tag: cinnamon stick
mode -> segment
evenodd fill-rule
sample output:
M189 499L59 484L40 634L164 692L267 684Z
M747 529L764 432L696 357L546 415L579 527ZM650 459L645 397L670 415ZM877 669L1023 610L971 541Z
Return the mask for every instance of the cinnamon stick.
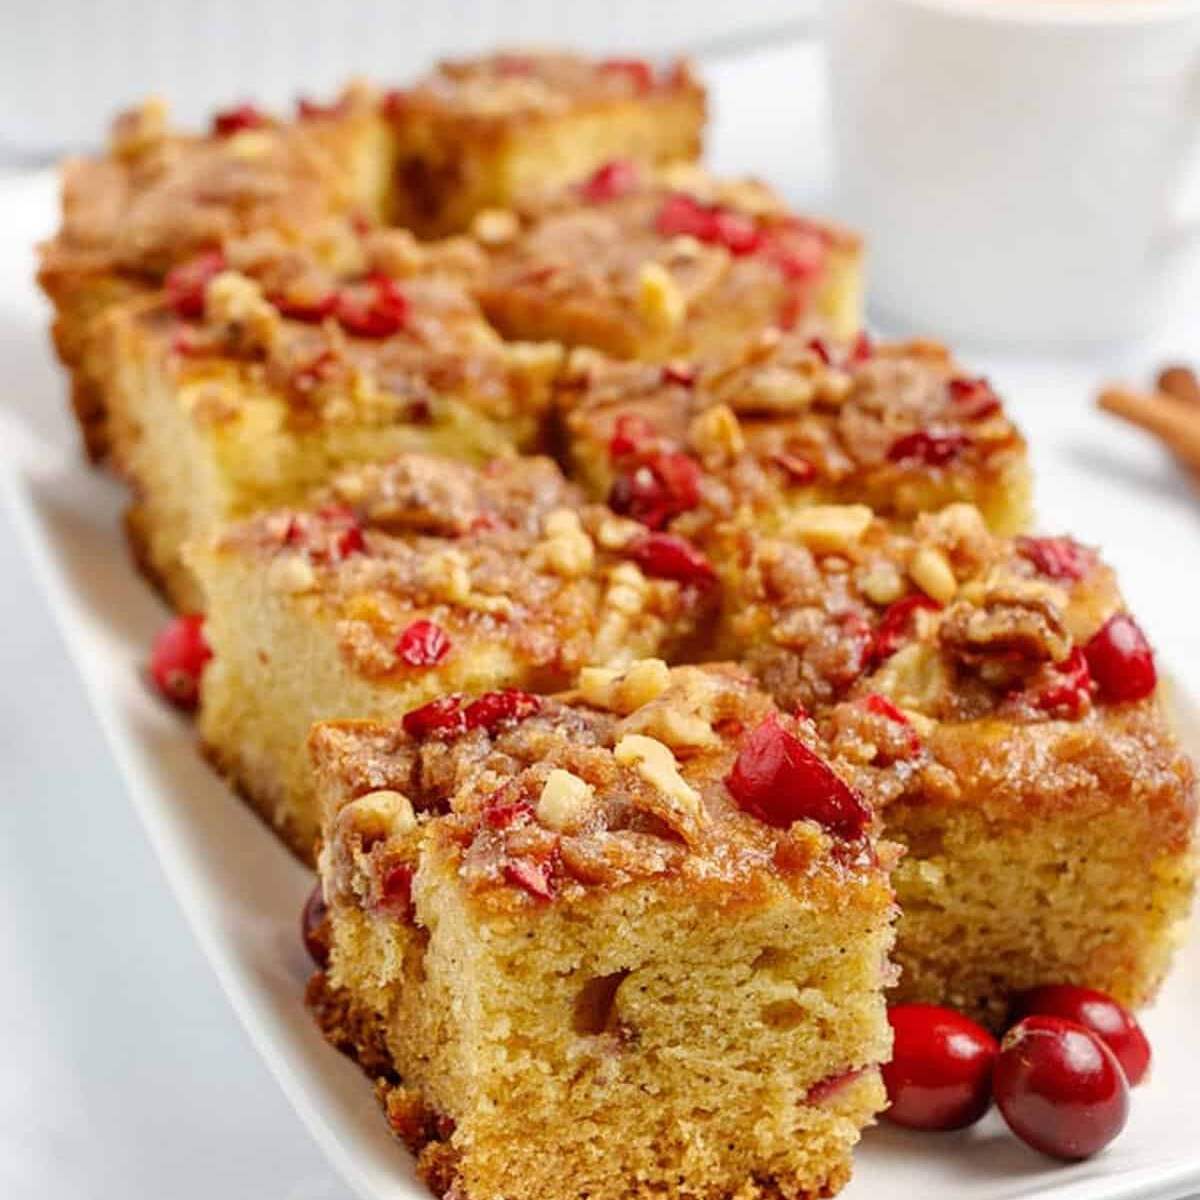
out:
M1149 393L1122 386L1109 386L1101 392L1098 401L1100 407L1156 435L1183 461L1194 470L1200 471L1200 406L1194 408L1182 400L1161 392Z

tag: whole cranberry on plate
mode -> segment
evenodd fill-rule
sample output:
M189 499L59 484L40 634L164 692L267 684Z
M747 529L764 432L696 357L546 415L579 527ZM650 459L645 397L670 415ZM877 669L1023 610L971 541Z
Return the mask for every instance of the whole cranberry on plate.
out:
M993 1067L999 1048L995 1038L983 1027L952 1009L926 1004L906 1004L890 1007L888 1014L894 1037L893 1057L881 1070L891 1106L881 1115L890 1122L910 1128L931 1131L959 1129L974 1123L986 1113L991 1103Z
M1108 1145L1123 1130L1128 1114L1129 1087L1119 1061L1103 1040L1088 1028L1060 1017L1034 1014L1021 1020L1004 1035L994 1072L994 1098L1005 1120L1016 1136L1044 1154L1067 1160L1088 1158Z
M150 673L160 693L175 706L187 710L194 709L198 702L201 675L212 654L204 635L204 617L198 614L175 616L156 636L152 647L149 665Z
M1146 1077L1151 1061L1151 1047L1137 1020L1131 1012L1107 994L1097 990L1069 984L1039 986L1021 993L1014 1000L1010 1016L1013 1021L1035 1014L1061 1017L1083 1026L1101 1038L1117 1058L1131 1087L1136 1086Z

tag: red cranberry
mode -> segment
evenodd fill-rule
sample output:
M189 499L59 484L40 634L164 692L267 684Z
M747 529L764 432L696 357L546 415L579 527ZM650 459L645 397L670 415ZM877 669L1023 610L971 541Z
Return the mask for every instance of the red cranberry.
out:
M662 529L672 518L699 506L701 471L695 460L680 452L664 452L651 455L628 471L617 476L610 491L609 504L616 512L630 517L652 529ZM627 431L615 439L621 448L626 444L628 437Z
M1031 1015L1056 1016L1083 1026L1104 1041L1120 1063L1130 1087L1137 1086L1145 1078L1151 1062L1150 1044L1133 1014L1116 1000L1101 991L1076 985L1060 984L1036 987L1019 994L1013 1002L1011 1017L1014 1021Z
M1035 567L1039 574L1053 579L1065 581L1078 581L1089 573L1095 561L1094 553L1068 537L1031 537L1023 536L1017 538L1015 544L1018 553Z
M922 429L900 437L893 442L888 451L888 459L893 462L917 461L929 466L942 466L954 459L970 444L970 439L965 435L957 433L933 433Z
M461 694L450 694L434 700L404 715L401 722L403 729L413 738L419 740L432 737L442 739L454 738L466 731L466 720L462 708L463 698Z
M949 380L947 387L951 402L961 417L967 420L981 420L1000 411L1002 404L986 378L974 378L960 377Z
M825 268L828 254L828 237L820 230L800 222L790 222L774 233L768 247L768 256L786 280L796 283L805 283L818 277Z
M1127 613L1118 613L1111 617L1084 647L1084 654L1101 701L1112 703L1134 702L1150 696L1155 690L1157 679L1153 653L1140 627Z
M362 529L356 524L341 531L335 538L332 557L336 561L342 561L355 554L366 553L366 544Z
M361 337L375 339L387 337L401 330L407 323L409 312L408 300L396 281L385 275L377 273L368 277L365 284L343 290L337 298L336 313L338 321L349 333Z
M867 361L874 355L874 345L867 331L860 331L851 345L848 358L849 363L853 365L860 364Z
M538 696L512 688L482 694L464 709L465 728L472 729L480 728L491 734L504 723L521 721L540 712L542 702Z
M1053 682L1034 695L1033 700L1035 707L1052 715L1070 719L1078 719L1086 709L1090 695L1091 679L1087 661L1080 649L1076 646L1063 662L1055 665Z
M609 444L609 458L615 460L641 451L646 444L654 438L654 429L646 419L637 414L623 413L617 417Z
M802 1100L807 1105L819 1105L827 1102L841 1093L850 1085L863 1076L865 1068L852 1068L832 1074L809 1087Z
M892 1059L881 1068L890 1104L882 1115L892 1123L915 1129L930 1131L958 1129L974 1123L985 1114L991 1103L993 1069L999 1049L996 1040L987 1030L954 1010L927 1004L909 1004L892 1006L887 1013L895 1037Z
M532 817L534 813L532 806L526 801L502 801L490 803L483 811L483 820L490 827L496 829L506 829L522 821Z
M757 252L762 246L763 238L753 218L732 210L718 208L713 211L713 240L727 249L732 254L739 257Z
M832 365L833 357L828 344L824 338L816 337L809 340L806 347L815 354L821 361L824 365L828 366Z
M886 609L880 622L875 631L874 654L875 661L882 661L894 654L911 634L916 614L922 611L940 611L941 605L923 594L917 593L896 601Z
M428 667L440 663L451 651L451 640L443 629L432 621L422 619L413 622L401 633L396 645L397 656L405 663L414 667Z
M903 727L906 731L909 755L918 753L921 748L920 738L907 716L888 698L878 693L870 693L862 701L864 708L870 712Z
M213 132L219 136L226 137L245 130L263 127L269 123L269 118L253 104L244 103L216 113L213 119Z
M713 212L710 208L684 193L674 193L665 200L656 217L655 226L657 232L664 237L689 236L705 242L715 240L716 232Z
M302 910L301 923L302 937L306 948L314 963L323 970L328 964L330 953L330 931L328 909L325 899L322 885L319 881L313 888Z
M613 58L602 61L599 65L599 70L606 74L624 76L629 79L635 91L641 93L651 90L654 85L654 73L652 65L644 60Z
M640 170L637 164L631 160L617 159L604 164L595 170L591 176L580 185L580 193L583 199L591 203L603 203L619 199L637 188L640 178Z
M706 586L716 580L715 571L707 559L688 540L675 535L656 532L637 539L629 544L626 551L636 564L650 577L672 580L684 584Z
M218 274L225 269L226 261L223 253L219 249L205 252L175 267L168 272L164 281L164 292L167 303L178 316L196 320L204 315L206 290L209 282Z
M994 1073L994 1094L998 1107L1013 1132L1032 1147L1048 1155L1069 1160L1086 1158L1107 1146L1124 1128L1128 1111L1128 1085L1117 1058L1100 1037L1083 1026L1057 1016L1031 1015L1020 1021L1004 1035Z
M493 63L496 72L503 76L519 76L530 75L536 70L537 64L536 59L530 55L515 53L501 53L494 56Z
M551 875L552 868L549 862L541 862L526 858L515 858L506 864L504 871L505 877L508 882L523 889L539 900L550 900L554 893Z
M786 828L799 819L813 819L836 836L848 840L859 839L872 820L871 808L815 753L778 723L776 717L768 717L744 740L725 785L740 808L773 827Z
M176 616L160 631L153 643L150 659L150 672L159 691L170 702L181 709L190 710L195 708L199 699L199 689L202 672L213 655L204 635L204 616L197 614Z

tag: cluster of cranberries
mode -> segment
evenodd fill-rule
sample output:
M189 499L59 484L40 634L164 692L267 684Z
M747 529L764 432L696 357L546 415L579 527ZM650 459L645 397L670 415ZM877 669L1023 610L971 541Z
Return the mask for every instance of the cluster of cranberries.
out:
M284 317L307 323L318 323L332 316L349 334L368 339L379 339L393 335L405 327L409 319L409 300L395 280L386 274L376 272L368 275L361 281L311 295L274 294L270 300ZM210 250L174 267L165 277L164 290L167 303L178 316L191 320L202 318L205 312L206 289L213 278L226 268L226 258L220 250Z
M1122 1131L1128 1115L1129 1089L1143 1081L1151 1062L1150 1044L1130 1011L1101 991L1065 984L1038 987L1018 995L1012 1008L1010 1026L999 1043L986 1029L954 1010L926 1004L898 1005L888 1011L894 1037L893 1060L882 1069L890 1104L884 1115L890 1122L914 1129L939 1131L964 1128L980 1119L994 1102L1016 1136L1044 1154L1067 1160L1085 1159L1101 1150Z

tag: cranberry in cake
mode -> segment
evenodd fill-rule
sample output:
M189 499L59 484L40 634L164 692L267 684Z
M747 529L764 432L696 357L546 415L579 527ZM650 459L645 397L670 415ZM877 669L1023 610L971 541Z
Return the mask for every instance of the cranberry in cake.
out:
M389 93L384 110L395 149L390 219L427 237L462 231L480 209L509 206L517 199L584 178L614 159L647 166L698 157L705 119L705 91L687 62L660 65L629 58L596 59L554 52L506 52L471 60L443 62L415 85Z
M128 526L139 560L181 610L199 610L203 600L180 555L185 541L259 509L298 502L341 467L417 449L475 461L537 447L561 355L557 346L501 343L460 283L476 260L466 245L447 243L420 247L403 231L378 231L357 240L341 271L333 272L306 253L263 240L236 246L228 256L201 256L172 271L163 294L117 309L101 321L114 460L134 491Z
M724 584L723 650L742 659L780 704L811 711L861 791L879 805L887 835L907 847L895 876L902 911L896 955L902 970L896 1000L949 1005L998 1027L1014 994L1049 980L1097 988L1134 1007L1150 1000L1164 975L1189 907L1195 871L1195 799L1192 769L1162 713L1150 648L1122 599L1112 572L1094 551L1065 538L1000 539L989 533L977 509L963 503L919 518L910 531L889 526L861 506L817 506L790 514L774 537L738 529L710 553Z
M891 1049L883 997L891 932L890 847L875 840L871 810L849 785L810 723L782 713L734 667L677 668L651 659L616 670L585 670L574 692L512 704L442 703L437 719L319 724L309 740L319 782L324 843L320 866L332 931L331 962L310 991L341 1045L347 1028L358 1030L353 1048L377 1070L381 1043L391 1061L381 1091L393 1129L419 1153L419 1167L435 1192L482 1200L616 1200L638 1190L710 1198L832 1195L850 1176L850 1148L885 1101L877 1067Z
M492 261L479 295L489 317L505 336L554 340L600 350L616 357L661 362L680 356L719 355L766 328L810 328L850 338L860 326L859 240L843 228L792 213L773 190L756 181L721 181L690 165L651 172L635 164L612 163L579 183L511 210L484 210L471 227Z
M437 720L447 694L500 693L509 699L479 701L483 706L516 703L508 689L537 692L567 687L585 665L619 664L646 655L685 657L707 636L717 596L712 576L684 578L636 555L623 520L584 500L548 459L499 459L482 469L410 453L387 463L348 470L304 506L267 511L189 545L187 560L204 590L207 640L214 653L203 680L199 726L208 753L301 855L310 856L318 822L302 743L313 721L345 717L396 719L428 702L436 706L415 720Z
M670 525L686 533L719 519L751 520L758 530L770 529L796 508L825 503L863 503L879 514L906 520L963 499L976 505L997 532L1018 532L1028 520L1030 482L1025 443L989 382L958 365L943 346L927 341L875 345L862 333L850 342L772 330L746 339L728 354L660 366L613 360L583 349L572 354L557 393L568 458L577 477L615 508L656 529Z

